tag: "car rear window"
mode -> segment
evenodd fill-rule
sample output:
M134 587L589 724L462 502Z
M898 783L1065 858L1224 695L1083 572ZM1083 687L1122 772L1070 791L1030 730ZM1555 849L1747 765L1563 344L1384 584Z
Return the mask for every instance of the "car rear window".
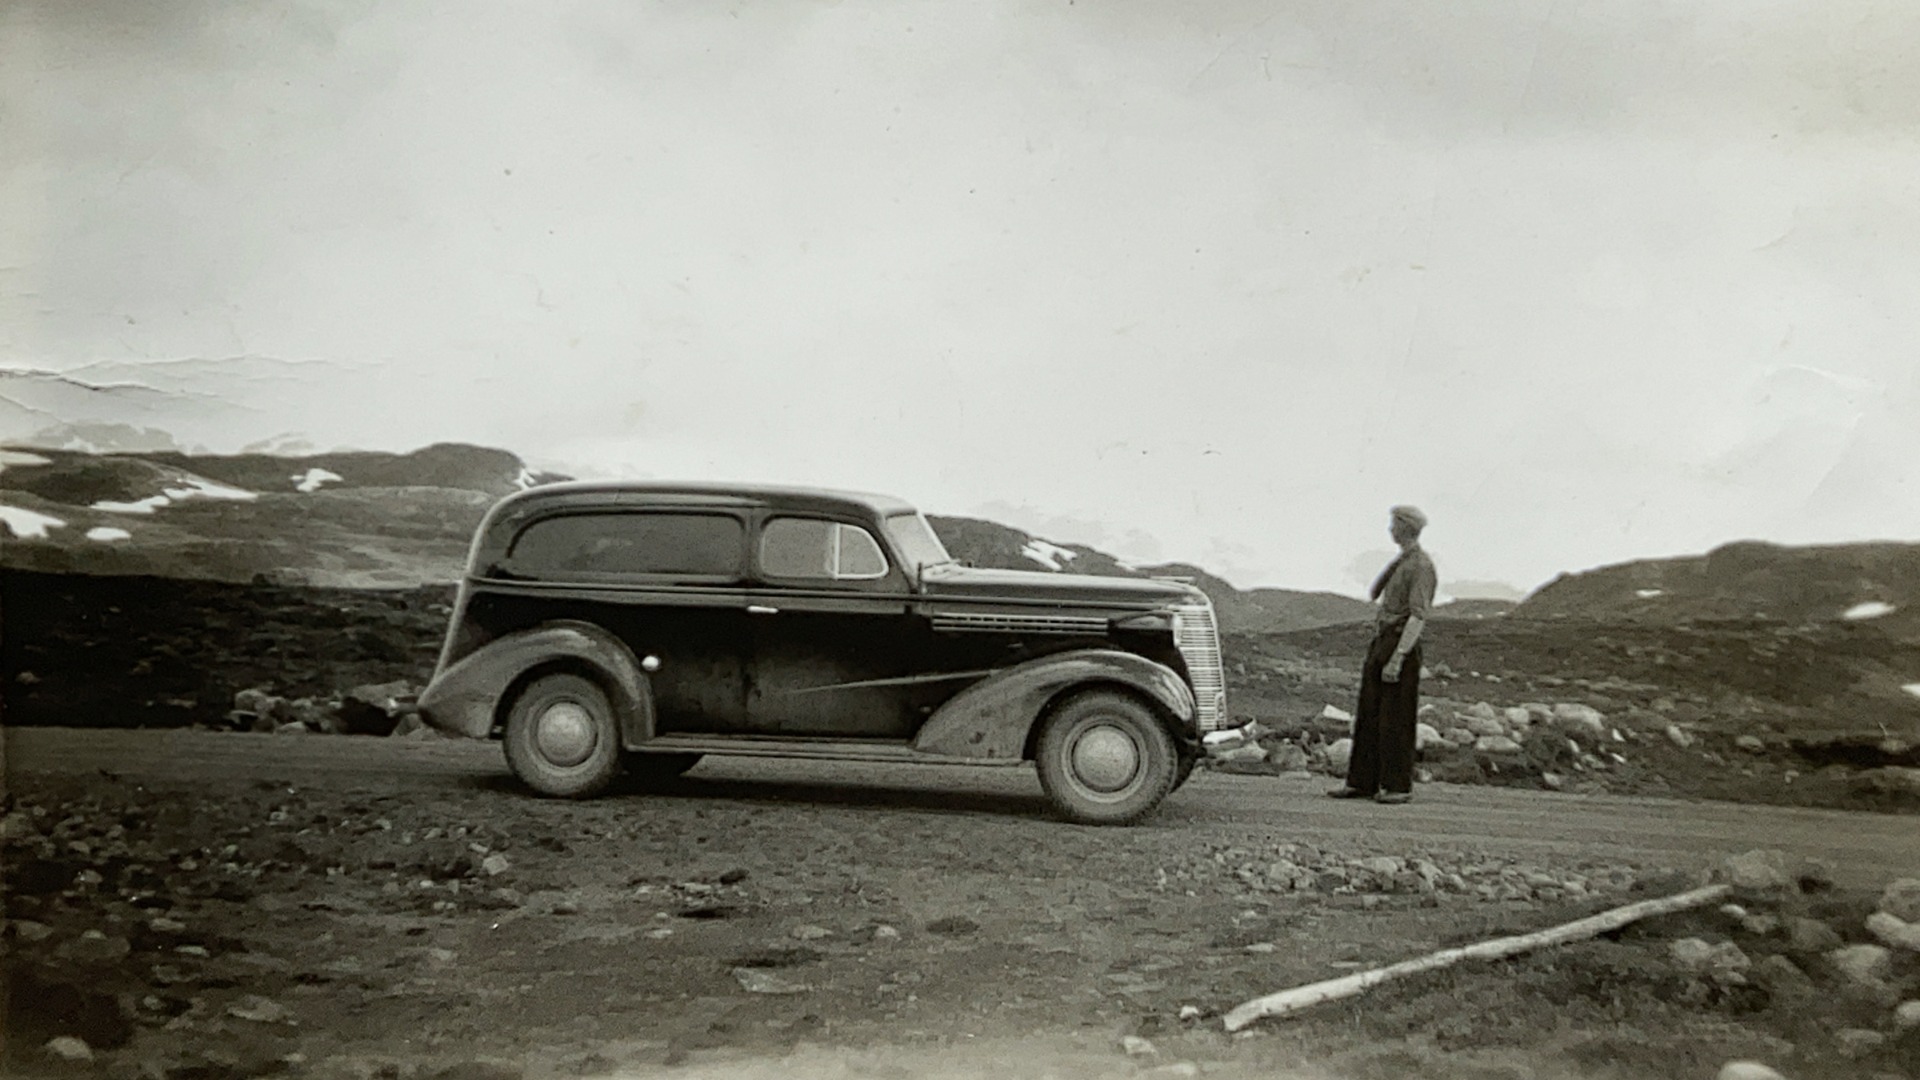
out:
M521 532L507 555L511 568L517 573L539 576L573 575L669 575L709 577L738 575L745 551L745 527L740 519L724 514L631 512L572 514L538 520Z

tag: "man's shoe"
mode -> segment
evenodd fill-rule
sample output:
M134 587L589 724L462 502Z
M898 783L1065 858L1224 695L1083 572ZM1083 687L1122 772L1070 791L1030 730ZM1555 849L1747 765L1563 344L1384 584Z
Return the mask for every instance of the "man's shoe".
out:
M1361 791L1352 787L1344 786L1327 792L1327 797L1338 799L1356 799L1373 797L1373 793Z
M1406 804L1412 800L1411 792L1381 792L1373 796L1374 801L1381 804L1392 805Z

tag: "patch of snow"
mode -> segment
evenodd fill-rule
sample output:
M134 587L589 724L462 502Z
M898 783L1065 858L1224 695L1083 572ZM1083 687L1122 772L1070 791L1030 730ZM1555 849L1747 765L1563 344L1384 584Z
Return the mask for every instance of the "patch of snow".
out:
M1861 620L1877 618L1890 614L1896 610L1894 606L1880 601L1870 601L1855 605L1842 614L1842 618L1849 620Z
M0 472L9 466L30 466L51 464L50 459L36 454L18 451L0 450Z
M1076 553L1071 550L1040 539L1031 539L1022 550L1022 555L1037 562L1051 570L1060 571L1064 562L1069 562L1076 558Z
M193 477L184 482L188 486L163 488L163 493L172 500L179 501L197 497L220 500L241 501L250 501L259 497L256 493L223 485L198 477Z
M90 529L85 535L87 539L100 542L106 542L121 541L130 539L131 535L128 531L118 528L101 526Z
M1907 692L1917 697L1920 697L1920 682L1903 685L1903 689Z
M164 495L157 495L133 502L100 501L90 505L90 509L107 512L122 513L152 514L158 507L170 505L172 500Z
M316 467L308 470L305 474L292 477L297 490L304 493L310 493L318 489L327 482L341 482L344 478L328 470Z
M1638 598L1645 599L1650 599L1664 595L1664 590L1655 588L1636 590L1635 594Z
M15 537L25 539L45 539L50 528L65 527L66 522L58 518L23 508L0 506L0 520Z

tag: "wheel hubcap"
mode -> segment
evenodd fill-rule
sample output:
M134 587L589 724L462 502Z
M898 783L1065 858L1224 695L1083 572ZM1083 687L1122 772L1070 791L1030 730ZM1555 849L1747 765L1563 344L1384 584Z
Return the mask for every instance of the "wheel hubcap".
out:
M574 766L584 761L592 754L597 740L593 718L585 708L575 702L561 702L548 707L539 717L535 735L536 746L547 761L560 766Z
M1090 789L1101 792L1113 792L1121 790L1133 780L1140 763L1140 753L1133 739L1122 730L1108 725L1090 729L1075 742L1071 760L1075 776Z

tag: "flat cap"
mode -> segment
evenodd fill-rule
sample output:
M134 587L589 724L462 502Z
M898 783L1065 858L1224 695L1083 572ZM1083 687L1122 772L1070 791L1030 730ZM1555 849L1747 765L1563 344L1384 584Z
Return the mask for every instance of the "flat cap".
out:
M1393 517L1407 522L1417 529L1424 529L1428 523L1426 515L1417 508L1409 505L1400 505L1392 508L1390 512Z

